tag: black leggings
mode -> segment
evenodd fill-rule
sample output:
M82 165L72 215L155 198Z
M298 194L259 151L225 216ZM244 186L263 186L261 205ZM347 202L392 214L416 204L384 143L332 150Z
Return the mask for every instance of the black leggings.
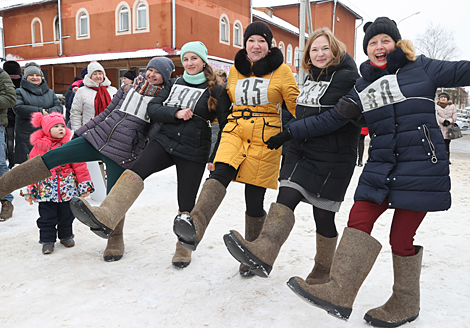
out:
M179 211L191 212L195 204L197 194L205 168L206 164L192 161L167 153L157 141L152 140L145 148L133 165L131 169L144 180L153 173L161 171L171 166L176 165L177 175L177 194Z
M334 219L335 217L335 212L333 212L318 208L313 205L313 214L316 226L317 232L321 235L328 238L332 238L337 236L337 232ZM287 187L280 187L277 199L277 203L283 204L288 207L293 211L303 198L302 194L298 191L294 189Z
M265 213L263 205L266 191L266 188L261 187L249 184L245 184L245 194L246 214L253 217L262 217ZM227 188L230 182L235 179L238 170L228 164L218 162L216 166L215 170L211 173L210 178L215 179Z

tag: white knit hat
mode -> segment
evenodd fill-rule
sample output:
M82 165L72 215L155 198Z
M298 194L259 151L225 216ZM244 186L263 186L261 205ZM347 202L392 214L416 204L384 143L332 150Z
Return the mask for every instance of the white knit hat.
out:
M91 79L93 72L97 71L101 71L106 76L105 70L104 69L100 63L96 61L91 61L93 62L90 62L87 68L88 70L87 74Z

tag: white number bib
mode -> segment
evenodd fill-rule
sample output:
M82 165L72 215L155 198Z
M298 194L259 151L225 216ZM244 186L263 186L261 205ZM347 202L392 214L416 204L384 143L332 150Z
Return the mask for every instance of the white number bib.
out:
M119 110L131 115L135 116L149 123L150 123L150 119L147 114L147 106L149 102L153 99L153 97L147 96L143 96L136 92L134 88L131 88L128 93L121 106Z
M170 93L168 97L162 105L168 106L175 107L182 109L190 108L193 112L198 101L205 91L206 89L195 88L184 85L180 85L175 83L172 87Z
M363 106L363 111L367 111L372 110L392 104L404 101L406 98L401 92L398 83L396 75L387 75L377 80L364 89L359 95Z
M268 90L270 79L268 79L257 77L251 77L244 79L238 80L235 91L235 104L241 106L252 106L265 105L270 103L268 99Z
M320 106L320 101L321 97L325 94L331 82L323 81L315 82L317 81L306 80L304 86L297 99L297 104L308 106Z

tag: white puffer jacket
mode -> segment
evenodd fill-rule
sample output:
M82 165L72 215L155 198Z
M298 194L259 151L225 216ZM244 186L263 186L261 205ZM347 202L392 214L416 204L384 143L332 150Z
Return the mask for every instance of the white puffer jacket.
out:
M84 79L84 86L79 88L75 96L71 107L70 114L71 129L75 131L77 130L86 123L91 120L95 117L95 109L94 104L95 98L97 91L91 88L94 87L106 86L109 94L112 99L114 95L117 91L116 88L111 86L110 80L105 76L105 81L99 84L90 79L87 74Z
M436 112L438 123L439 121L441 131L443 135L444 139L448 139L448 134L447 136L448 128L451 127L457 120L457 113L455 105L451 102L448 102L446 107L444 108L440 106L440 102L439 101L436 105ZM443 124L445 120L449 121L450 125L446 127Z

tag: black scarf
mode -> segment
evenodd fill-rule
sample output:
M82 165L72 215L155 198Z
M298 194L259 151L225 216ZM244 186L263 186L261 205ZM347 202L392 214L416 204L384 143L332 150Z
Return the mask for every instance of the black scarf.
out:
M277 47L273 47L268 53L265 57L252 64L247 58L247 54L246 49L243 49L238 52L235 57L234 64L238 72L245 76L249 76L252 72L256 76L260 77L267 74L272 72L278 68L282 64L284 60L282 53Z

